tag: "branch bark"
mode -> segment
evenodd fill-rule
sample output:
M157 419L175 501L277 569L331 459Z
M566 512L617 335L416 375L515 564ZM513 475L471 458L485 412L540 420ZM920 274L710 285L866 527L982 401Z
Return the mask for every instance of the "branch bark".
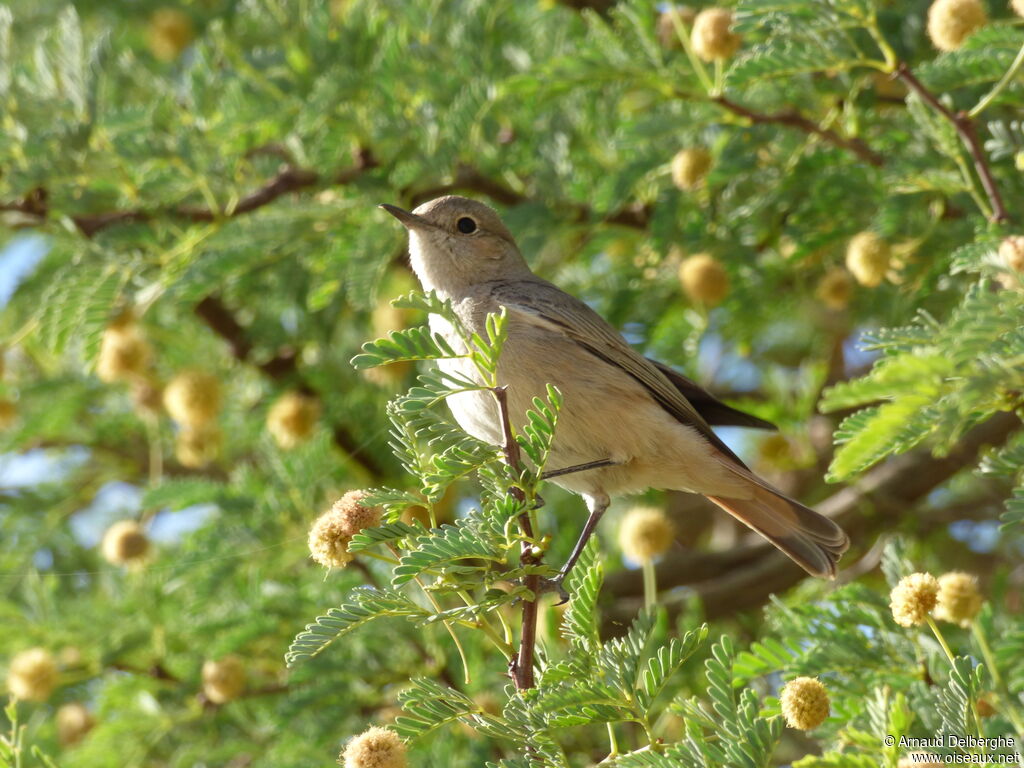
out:
M860 482L842 489L817 505L818 511L842 524L851 537L863 539L888 528L891 521L898 519L930 492L964 468L975 462L982 447L1001 445L1023 425L1014 413L998 413L967 433L947 456L937 458L925 451L916 451L897 457L867 473ZM657 583L662 590L685 586L692 588L701 599L707 617L717 618L762 605L770 594L787 589L805 577L805 573L768 543L760 543L725 552L700 553L686 559L666 560L657 566ZM605 629L614 633L617 625L628 623L641 605L642 575L637 571L621 571L610 575L606 581L605 594L617 600L606 613Z
M843 137L834 130L823 128L812 120L794 111L790 111L767 114L754 111L723 96L717 96L712 100L725 109L735 114L746 118L756 124L775 124L790 127L817 136L827 143L852 152L861 159L875 167L882 167L885 163L884 158L868 146L862 139Z
M896 75L914 92L953 126L970 154L975 168L992 208L991 220L996 223L1006 221L1009 217L978 137L974 123L965 111L952 112L916 77L905 62L900 62L896 69Z

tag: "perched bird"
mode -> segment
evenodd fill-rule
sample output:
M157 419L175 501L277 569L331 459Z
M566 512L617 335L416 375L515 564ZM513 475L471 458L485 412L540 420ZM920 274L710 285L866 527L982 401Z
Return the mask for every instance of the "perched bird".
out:
M497 374L498 383L505 386L514 424L551 382L564 395L548 466L569 469L567 473L552 472L554 482L583 497L591 514L575 549L557 581L559 586L614 496L656 488L699 493L754 530L814 576L834 578L839 557L848 548L848 537L836 523L788 497L753 473L712 430L710 424L771 427L768 423L729 407L676 371L635 351L618 332L586 304L533 274L499 215L484 203L457 196L445 196L420 205L412 213L391 205L381 205L409 230L411 266L424 288L449 301L465 327L483 335L487 314L507 309L508 335L501 352ZM447 402L458 424L470 434L495 446L504 442L496 399L486 390L453 395ZM430 327L458 350L462 342L449 321L431 314ZM464 358L439 361L443 370L479 381L475 368Z

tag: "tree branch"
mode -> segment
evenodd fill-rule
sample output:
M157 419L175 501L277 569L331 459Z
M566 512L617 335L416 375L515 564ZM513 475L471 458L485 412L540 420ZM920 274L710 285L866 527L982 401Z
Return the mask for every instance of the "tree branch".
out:
M779 112L770 114L760 113L734 102L723 95L712 98L719 106L756 124L777 124L793 128L817 136L827 143L852 152L861 159L875 167L882 167L885 162L883 156L871 149L861 138L845 138L832 129L823 128L812 120L794 111Z
M818 511L843 525L850 535L862 539L884 531L929 493L961 470L975 462L982 447L1000 445L1023 426L1016 414L1001 412L969 431L947 456L936 458L926 451L916 451L897 457L867 473L860 482L842 489L817 505ZM806 576L801 569L766 542L723 552L699 553L685 559L668 559L657 565L657 583L662 590L683 586L690 586L701 598L707 617L716 618L762 605L771 593L788 589ZM641 604L642 576L638 571L622 571L608 575L604 593L619 599L606 613L606 630L614 632L616 624L630 621Z
M227 342L232 354L239 362L248 363L252 352L252 343L235 317L219 297L209 295L198 302L194 309L195 314L215 333ZM278 351L275 356L264 362L254 364L269 378L277 382L292 380L299 389L312 392L312 387L302 380L297 367L295 351L288 346ZM339 424L333 426L332 433L334 444L373 477L378 478L385 474L384 468L345 427Z
M905 62L900 62L896 69L896 74L906 85L911 90L943 117L952 124L972 157L973 163L992 208L991 220L996 223L1006 221L1009 217L978 138L973 122L966 111L952 112L916 77Z

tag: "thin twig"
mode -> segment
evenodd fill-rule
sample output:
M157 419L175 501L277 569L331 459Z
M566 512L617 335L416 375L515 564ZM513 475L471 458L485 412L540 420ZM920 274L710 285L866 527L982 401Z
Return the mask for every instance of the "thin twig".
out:
M509 671L517 690L521 691L534 687L534 676L533 671L540 586L540 577L536 573L525 576L524 584L534 595L533 600L523 599L521 642L518 653L509 666ZM512 433L506 386L499 386L492 389L498 404L504 439L503 450L506 462L517 475L521 468L520 448ZM533 543L535 536L529 511L525 511L519 515L519 523L524 537L520 557L521 564L526 567L535 565L541 561L534 552ZM514 486L509 489L512 496L521 502L526 498L522 490Z
M954 113L943 104L913 73L905 62L900 62L896 69L896 74L906 85L911 90L949 122L957 132L972 158L975 168L992 208L990 219L996 223L1006 221L1009 217L978 138L974 124L966 112L962 111Z
M797 129L818 137L827 143L852 152L866 162L875 167L882 167L885 162L884 157L872 149L860 138L845 138L832 129L823 128L812 120L794 111L790 111L767 114L754 111L723 96L716 96L712 101L730 112L743 117L757 124L777 124Z

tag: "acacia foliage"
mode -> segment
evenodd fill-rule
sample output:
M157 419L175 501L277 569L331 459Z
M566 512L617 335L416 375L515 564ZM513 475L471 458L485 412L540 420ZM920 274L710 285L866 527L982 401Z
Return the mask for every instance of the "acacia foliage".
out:
M965 470L888 527L913 535L915 567L984 569L992 594L981 628L1001 638L982 672L944 661L939 645L893 630L877 576L830 594L811 584L757 616L715 627L708 642L695 605L676 622L645 613L621 641L597 636L600 571L621 565L613 547L587 554L566 616L544 607L537 697L518 697L503 684L501 650L473 624L518 620L516 573L509 477L496 451L457 432L439 400L459 386L420 363L418 381L405 362L449 353L414 329L365 350L398 374L369 378L348 363L365 341L441 308L428 302L388 315L386 299L408 290L403 234L374 204L410 205L452 190L495 202L536 270L589 301L643 349L783 427L785 455L751 452L810 501L830 492L820 478L850 482L890 456L921 448L955 456L960 436L998 411L1020 408L1022 285L997 248L1021 223L1022 90L1015 79L985 100L1019 57L1024 31L1002 2L988 4L992 21L953 53L936 55L923 32L927 1L747 0L732 5L744 46L723 66L696 64L671 38L659 40L656 2L622 0L605 16L548 2L201 2L177 8L181 45L160 48L157 4L18 2L0 8L0 204L6 253L38 244L45 254L4 308L4 396L16 415L0 439L8 454L46 454L60 463L46 481L4 490L0 515L0 651L5 657L34 644L60 655L61 683L46 704L19 703L24 763L46 764L34 745L60 765L324 764L348 736L392 717L386 710L401 698L417 764L586 763L608 755L606 720L621 741L617 765L769 765L785 756L775 695L782 675L821 674L834 693L834 718L815 736L826 757L805 757L802 766L895 765L899 753L882 751L881 734L976 728L964 713L990 687L1003 704L987 733L1007 732L1022 689L1019 615L1005 611L1005 565L1020 556L1023 444L1019 435L981 459L958 458ZM216 373L224 390L219 456L198 470L173 459L178 430L166 416L139 416L129 386L100 382L95 369L104 330L130 305L155 353L153 373L161 382L190 365ZM358 564L324 577L306 560L305 533L313 517L345 489L368 486L391 512L383 524L351 542ZM870 228L893 245L891 268L878 287L855 287L840 310L822 304L819 282L842 264L850 237ZM295 450L281 450L263 423L277 395L299 387L323 403L319 427ZM109 566L95 546L106 523L139 516L159 543L151 561L138 571ZM682 296L676 277L681 256L710 251L726 270L730 291L713 311ZM200 696L202 662L234 653L247 660L248 695L219 707ZM539 520L555 563L570 547L579 503L546 485ZM75 747L57 746L55 706L79 699L95 712L98 726ZM694 191L674 188L669 167L676 151L697 145L711 151L711 172ZM522 446L539 465L559 404L553 392ZM981 164L950 119L921 93L971 115ZM443 610L434 610L414 582L442 574ZM888 76L903 61L926 91L909 91ZM967 634L953 637L956 653L978 661L983 651ZM402 552L394 572L369 556L391 544ZM836 426L836 456L806 425ZM401 507L432 508L437 520L399 521ZM323 614L290 650L291 673L280 659L296 630ZM473 682L468 684L446 624L459 634ZM987 172L1011 218L996 223ZM456 719L480 732L426 733ZM476 583L469 605L456 606L458 587ZM744 651L737 627L764 634ZM973 524L1004 514L1005 531ZM892 553L887 576L910 566ZM971 559L964 538L990 556ZM118 490L128 509L110 507Z

